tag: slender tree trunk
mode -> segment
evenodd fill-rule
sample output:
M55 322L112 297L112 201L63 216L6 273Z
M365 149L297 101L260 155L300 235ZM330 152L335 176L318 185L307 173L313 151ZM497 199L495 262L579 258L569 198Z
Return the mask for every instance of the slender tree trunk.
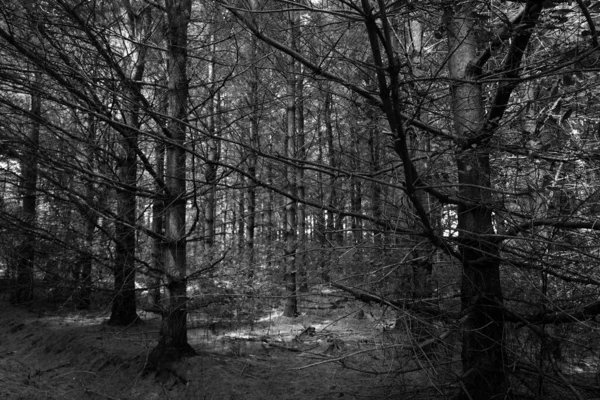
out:
M358 214L362 213L362 188L361 181L353 174L350 179L351 192L350 207L352 212ZM353 241L353 246L358 246L362 240L362 221L357 217L352 217L351 226ZM361 157L360 154L360 148L361 142L359 137L355 136L353 148L354 158L354 170L359 171L361 167L360 162ZM361 255L360 248L355 248L355 254L358 261L360 261Z
M317 213L315 224L315 234L318 240L320 251L319 250L318 271L321 278L322 282L326 283L330 281L330 277L328 271L328 267L329 245L326 234L327 230L326 213L324 209L319 209ZM321 113L319 113L316 125L318 141L318 164L324 164L324 154L323 149L325 146L325 141L321 126ZM318 190L319 198L325 201L326 197L325 192L325 187L323 174L320 170L318 173ZM324 112L328 111L326 107L324 107Z
M171 138L166 144L165 181L166 186L165 215L165 271L167 280L163 319L161 325L159 342L149 356L149 363L156 368L160 368L163 362L179 359L184 356L196 354L187 341L187 305L186 290L187 286L186 243L186 154L185 145L187 110L189 90L187 72L188 25L191 17L191 0L166 0L167 55L168 63L168 88L169 120L168 128Z
M248 180L246 197L247 201L247 210L245 244L245 258L248 264L248 277L251 282L255 273L254 267L255 261L255 249L256 215L257 208L256 201L256 184L258 157L257 151L259 146L259 130L260 112L259 97L260 71L257 64L259 47L257 38L252 34L247 52L247 59L250 66L250 75L248 87L247 99L250 110L249 121L249 137L250 145L248 151ZM257 6L256 0L250 0L250 7L255 10Z
M433 270L433 261L432 256L435 251L434 246L421 236L412 236L411 246L414 251L412 266L412 297L417 299L429 297L432 293L431 277ZM412 69L417 79L422 77L422 67L421 56L423 51L422 47L423 27L420 22L412 19L406 23L406 36L405 45L411 57ZM410 154L418 171L426 171L431 167L427 165L429 158L430 150L430 136L421 134L411 128L413 134L409 136L409 142ZM434 206L435 199L424 191L418 191L415 195L425 211L433 225L439 226L439 221L435 213ZM428 122L428 116L418 113L417 118L424 122ZM419 106L422 99L414 98L415 103ZM415 216L415 208L411 207L411 214ZM417 323L412 326L422 324Z
M287 192L291 194L292 198L286 199L284 224L285 251L284 249L285 275L286 301L284 311L284 316L289 317L294 317L298 315L297 282L297 205L294 199L297 195L297 168L286 165L284 168L284 179L287 183L288 188ZM296 111L297 87L296 62L291 58L288 72L287 93L287 103L286 116L287 132L284 145L285 157L295 158L296 150L295 146L297 122ZM295 12L289 12L289 39L291 48L296 48L296 32L297 16Z
M246 227L246 222L245 217L246 213L245 194L243 190L237 191L238 196L238 203L237 232L237 254L242 255L244 251L245 242L244 238ZM241 186L244 186L245 182L244 176L240 178Z
M296 227L297 223L296 218L296 205L295 200L285 198L284 224L284 235L285 247L284 251L285 273L285 277L286 299L284 311L284 316L289 317L296 317L298 314L296 257ZM288 171L289 167L286 166L284 175L287 182L289 180L289 191L294 197L295 193L294 171L290 174ZM293 140L288 136L285 141L286 149ZM288 107L288 124L294 124L290 120L290 110ZM288 125L288 130L293 129Z
M252 179L248 184L248 188L246 196L247 198L247 213L246 228L245 245L246 261L248 264L248 277L253 278L255 273L254 269L255 259L255 250L256 212L256 185ZM250 155L248 171L251 178L256 178L256 162L257 160L255 152L254 155Z
M332 173L329 178L328 187L329 185L328 202L329 209L326 215L325 238L330 248L329 257L330 272L335 259L335 243L336 239L335 234L337 214L333 211L337 202L337 183L335 173ZM333 124L332 117L333 109L332 104L333 100L331 92L328 90L326 94L324 109L324 120L326 133L325 137L327 144L327 155L329 166L333 172L337 167L337 161L335 153L333 133ZM328 276L328 280L332 277Z
M164 274L164 243L163 238L165 234L164 213L165 206L163 192L160 182L164 182L165 143L159 139L155 145L155 170L158 180L155 184L155 190L156 194L153 199L152 206L152 230L159 236L152 239L152 259L151 286L148 291L149 293L149 306L159 306L161 299L161 293L162 277Z
M299 277L299 292L308 292L308 275L306 267L307 261L306 253L307 249L306 224L306 204L300 203L297 208L298 230L298 236L297 240L298 244L297 257L296 264ZM300 74L297 79L296 104L296 114L297 124L296 141L297 157L301 162L306 161L307 157L305 138L304 109L304 81ZM305 175L304 166L301 166L298 171L297 190L297 194L300 199L304 199L306 190L305 183Z
M217 181L218 141L217 137L219 128L217 124L219 109L219 105L218 96L214 89L216 86L216 65L215 54L214 35L210 35L213 43L211 46L211 54L208 66L208 77L210 84L210 91L208 105L207 129L209 134L208 143L208 155L205 167L205 179L208 189L205 206L205 221L204 240L206 253L210 259L214 250L216 234L215 229L217 193Z
M504 349L504 326L501 307L502 295L497 246L483 238L494 233L490 208L481 205L491 204L491 185L489 152L483 145L456 153L459 187L459 198L472 202L473 206L458 206L459 249L463 268L461 290L462 307L467 313L463 320L462 335L463 390L459 399L503 399L507 390ZM485 122L482 88L476 81L477 76L472 64L476 56L476 18L472 13L475 8L475 3L466 3L447 10L449 46L449 76L454 79L451 90L455 132L457 137L468 139L479 132Z
M267 230L266 237L268 245L266 253L269 268L272 266L272 260L275 255L275 249L273 245L277 240L277 228L280 224L276 223L276 219L274 210L275 206L275 195L273 190L269 190L267 195L268 197L268 203L266 213L266 220ZM266 168L267 182L270 187L273 184L274 178L273 164L269 161Z
M377 132L375 113L375 109L371 106L367 113L369 123L368 126L368 144L370 160L370 168L372 176L378 176L380 168L380 161L379 140ZM375 182L371 182L370 185L371 209L371 215L376 221L380 221L382 218L381 203L381 188L379 183ZM380 228L375 224L372 225L373 242L377 248L383 249L385 242Z
M35 246L36 239L35 230L37 215L37 202L38 154L40 131L40 121L42 113L42 98L38 89L42 82L41 73L35 72L34 77L35 82L30 95L31 103L31 126L21 164L22 215L23 222L26 230L20 246L17 262L17 279L15 290L12 295L12 302L17 303L29 302L33 299L34 280Z
M284 311L284 316L289 317L296 317L298 314L296 258L296 205L295 200L285 198L285 204L284 219L283 219L285 247L284 252L286 300ZM288 171L289 167L285 166L284 179L289 182L289 187L288 192L295 196L295 176L293 171L290 175ZM294 124L293 107L288 103L288 132L293 129ZM288 136L285 141L285 147L288 148L293 139Z
M85 211L84 218L84 224L86 249L81 261L81 272L79 285L78 304L78 309L89 309L91 305L91 293L93 264L94 246L94 235L98 219L94 197L95 193L94 181L90 178L86 183L85 187L86 193L86 201L89 208ZM91 172L96 170L96 150L95 146L96 140L96 126L94 116L90 113L88 116L88 143L87 154L88 168Z
M136 307L135 284L135 262L136 240L137 206L137 158L136 151L138 144L138 133L141 125L139 116L141 105L141 84L145 72L147 48L144 44L145 33L149 26L151 14L147 8L145 12L134 11L132 3L126 2L125 7L130 22L129 31L136 44L132 50L131 84L137 87L128 91L128 103L124 104L125 108L122 112L128 127L121 132L120 145L121 154L118 155L117 164L119 183L117 190L117 218L115 230L115 244L114 293L112 303L112 310L108 324L115 325L130 325L138 320Z
M256 183L258 155L254 149L258 148L259 111L258 106L258 87L259 73L257 68L253 68L253 78L250 84L250 89L249 96L251 105L250 126L250 146L248 160L248 187L246 195L247 201L247 211L246 228L245 247L246 259L248 263L248 276L251 280L254 276L255 250L256 210ZM254 46L256 41L253 39Z

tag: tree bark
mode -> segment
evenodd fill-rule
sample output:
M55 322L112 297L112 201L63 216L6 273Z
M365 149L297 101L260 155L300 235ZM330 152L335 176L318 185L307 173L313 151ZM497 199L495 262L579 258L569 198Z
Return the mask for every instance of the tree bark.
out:
M37 216L37 202L38 154L40 131L41 126L40 121L42 113L42 100L39 88L42 82L42 74L37 71L34 75L34 84L30 94L31 104L30 110L31 116L31 126L25 146L25 150L21 162L22 219L26 230L21 243L17 260L17 279L15 290L12 294L12 302L17 304L31 301L34 296L34 275L35 253L35 228Z
M204 237L205 251L210 259L214 248L216 236L215 227L217 199L216 195L217 191L217 183L218 141L217 137L218 131L217 121L219 110L219 103L217 94L215 90L216 72L215 48L214 41L214 35L210 35L213 43L210 47L211 54L208 66L208 77L210 90L208 104L207 130L209 135L208 140L207 158L205 168L205 179L208 189L206 197L205 212L205 222Z
M132 125L133 127L124 133L121 142L121 147L123 151L118 160L119 185L117 189L117 219L115 229L115 264L113 272L114 276L114 292L112 302L112 312L108 324L126 326L136 322L138 318L136 309L135 280L136 221L137 217L136 208L137 198L136 194L137 178L137 159L134 148L137 137L137 125ZM137 115L132 111L130 124L138 124Z
M186 276L187 272L186 257L186 152L185 148L187 109L189 90L187 72L188 25L191 17L191 0L166 0L167 61L168 65L168 94L169 116L168 131L171 137L166 143L165 182L166 186L165 203L165 270L167 282L163 316L158 343L149 356L149 363L156 368L166 360L176 360L196 353L187 341L187 300L186 293L187 285Z
M85 184L85 193L88 209L84 211L84 220L85 240L86 248L81 260L79 282L78 305L78 309L89 309L91 305L92 274L94 254L94 235L98 220L97 209L94 198L95 192L94 179L88 179ZM93 114L88 114L88 122L87 127L88 133L87 154L89 171L96 171L96 151L95 147L96 139L96 124Z
M326 213L325 209L318 209L315 224L315 235L318 240L320 251L319 250L318 271L322 282L326 283L330 281L328 262L329 254L329 245L326 234L327 230ZM325 163L324 151L323 150L326 146L325 139L321 127L320 121L321 117L321 113L319 113L317 122L318 152L318 157L317 161L320 165ZM324 175L322 171L318 171L318 190L319 198L324 200L326 198L325 191ZM326 94L322 114L329 111L326 106L329 94ZM323 119L325 121L325 115Z
M374 105L370 105L367 111L368 125L368 142L370 165L370 171L373 177L378 175L380 168L381 156L379 140L377 132L377 122ZM381 193L381 185L374 181L370 183L371 211L371 215L375 221L380 221L382 218ZM375 244L375 248L378 248L384 252L385 242L381 228L377 224L372 224L373 243Z
M463 387L459 399L502 399L507 393L504 348L504 324L500 305L503 301L498 258L498 249L495 244L482 239L482 235L494 234L491 211L491 176L489 150L482 145L458 152L455 157L458 174L458 196L473 206L458 206L459 251L462 258L461 302L463 310L473 309L467 313L462 326L462 345ZM449 51L449 74L454 79L451 89L454 129L457 137L469 139L483 128L485 120L482 87L476 80L478 71L472 67L476 56L476 36L474 11L474 3L468 3L446 10Z
M258 91L260 75L258 68L254 65L256 61L257 44L256 38L252 38L249 60L252 66L248 97L250 105L249 130L250 142L250 146L248 158L248 172L249 178L247 192L246 196L247 200L247 217L246 224L245 247L246 257L248 264L248 278L252 279L254 276L255 251L256 211L256 184L258 155L255 149L257 149L259 144L259 114Z
M156 194L153 199L152 206L152 229L156 236L152 240L152 257L151 286L148 291L149 295L149 306L156 306L160 304L161 298L162 277L164 276L164 242L163 238L165 234L164 211L165 205L160 182L155 182L155 188ZM164 181L165 144L159 139L155 145L155 170L159 181Z
M241 256L244 251L245 241L244 237L246 232L246 222L245 218L246 212L246 197L244 192L245 191L241 190L237 192L238 198L238 204L237 202L238 210L237 212L238 216L233 220L237 220L237 254ZM242 176L240 179L240 183L242 187L245 185L245 177Z
M286 300L284 311L284 316L289 317L295 317L298 315L296 254L297 247L296 238L296 228L297 224L296 215L296 204L294 199L286 198L283 224L284 226L284 238L285 246L284 251ZM288 101L288 134L285 140L286 156L293 142L293 134L295 125L293 88L288 90L293 94L288 93L289 98ZM284 178L288 183L288 191L294 198L296 194L295 181L295 171L288 172L292 167L285 166ZM289 87L295 85L290 82Z
M413 236L410 245L413 250L412 273L412 282L411 289L413 299L427 298L432 295L432 288L431 278L433 270L433 261L432 257L436 249L430 241L426 241L420 236ZM421 58L423 51L423 26L420 21L411 19L405 25L406 36L405 45L410 51L412 71L416 79L423 78ZM409 136L410 157L414 160L417 171L427 171L430 167L429 153L431 155L430 136L421 134L417 129L411 128L413 134ZM437 228L440 224L435 211L435 199L425 191L418 191L416 195L419 202L423 207L433 226ZM424 122L428 122L428 115L419 111L416 116ZM419 110L424 99L413 98ZM411 206L410 212L413 216L416 212Z
M306 267L307 238L306 231L306 207L304 203L299 203L297 209L297 227L298 231L297 246L297 256L296 263L299 279L299 292L309 292L308 281L308 273ZM304 81L300 73L297 77L297 83L295 96L296 98L296 119L297 123L296 140L296 149L297 157L301 162L306 161L307 157L305 138L304 103L303 97L304 95ZM304 167L302 166L298 169L297 190L297 195L299 199L304 199L306 195L306 188ZM298 35L300 34L298 26Z
M354 174L350 178L350 209L352 213L358 214L362 214L362 185L360 180ZM362 241L362 220L359 218L354 216L351 220L351 226L353 242L353 246L355 246L355 260L360 262L362 257L361 252L360 245ZM354 170L360 171L361 167L360 156L360 150L361 142L357 132L353 132L355 136L352 151L354 160L353 165Z
M297 195L297 167L285 165L284 177L291 197L285 199L284 229L285 247L284 251L286 300L284 311L284 317L294 317L298 316L297 283L297 204L295 199ZM287 131L284 146L284 156L294 158L296 154L295 144L297 123L296 110L297 83L296 68L296 62L291 58L287 75L287 98L286 121ZM291 48L295 48L297 16L295 12L289 11L289 40Z
M147 48L144 42L145 30L149 29L150 17L149 8L141 12L135 11L132 3L125 1L124 6L129 18L129 24L128 29L135 45L130 51L132 59L127 89L128 99L124 99L122 114L127 124L127 128L121 131L120 146L121 153L117 155L117 166L119 182L117 189L117 218L115 232L115 248L114 291L111 316L108 322L111 325L120 325L125 326L135 323L138 319L136 306L135 285L135 262L136 240L137 206L137 161L138 133L141 125L140 121L141 97L141 84L145 73Z
M329 270L326 277L328 282L331 278L331 268L334 264L336 259L335 250L335 243L337 239L335 234L337 215L333 210L337 204L337 180L335 174L331 174L328 181L329 189L327 198L329 209L326 214L326 221L324 229L325 235L325 239L330 247L329 256ZM324 113L325 137L327 145L327 153L328 163L332 171L335 171L337 167L337 160L334 147L333 126L332 116L333 110L333 96L329 90L325 95Z

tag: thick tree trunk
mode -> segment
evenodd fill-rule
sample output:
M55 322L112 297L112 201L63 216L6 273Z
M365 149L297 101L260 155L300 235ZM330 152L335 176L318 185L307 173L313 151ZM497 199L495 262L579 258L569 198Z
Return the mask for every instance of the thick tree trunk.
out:
M136 306L135 283L136 217L137 159L134 148L137 138L137 130L138 124L136 111L132 111L128 123L133 124L131 129L122 137L121 146L123 153L118 161L118 170L120 184L117 190L117 218L115 230L115 250L114 283L114 292L112 302L112 311L108 324L126 326L136 322L138 318Z
M458 207L459 250L462 257L463 271L461 289L462 308L467 313L462 326L462 342L463 388L459 399L503 399L507 391L504 350L504 327L501 308L502 294L497 245L485 240L485 236L494 233L490 208L484 205L491 204L491 185L489 152L484 145L457 152L456 157L459 185L459 198L471 204ZM473 61L476 57L475 16L471 15L474 4L456 5L453 15L448 15L449 59L450 77L455 79L451 90L455 132L457 137L467 139L479 133L485 123L482 88L475 80L477 71L473 70Z
M188 28L191 12L191 0L166 0L167 51L168 65L168 77L169 131L171 138L166 144L165 182L166 186L165 213L166 242L164 247L165 269L167 280L163 319L158 343L149 356L149 362L152 367L158 367L166 360L176 360L184 356L196 354L187 341L187 302L186 291L187 287L186 276L187 272L186 257L186 156L185 145L187 108L189 88L187 74L187 50Z

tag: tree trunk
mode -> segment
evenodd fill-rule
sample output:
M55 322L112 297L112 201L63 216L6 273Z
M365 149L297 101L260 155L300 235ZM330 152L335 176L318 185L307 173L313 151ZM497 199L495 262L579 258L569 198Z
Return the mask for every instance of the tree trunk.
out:
M86 248L81 260L81 264L80 268L81 272L80 277L78 299L78 309L89 309L91 305L91 296L92 276L94 249L94 235L98 219L94 197L95 191L94 180L90 179L85 183L86 197L86 201L89 208L84 212L84 224ZM91 172L96 170L95 148L96 136L96 126L94 116L90 113L88 116L88 144L87 155L89 164L88 168Z
M329 270L327 275L328 281L331 279L331 271L336 259L335 248L334 244L336 239L335 236L335 230L336 226L335 222L337 215L333 210L337 203L337 186L336 174L331 173L328 184L329 188L328 199L328 203L329 209L326 214L325 238L331 250L329 252ZM335 171L337 167L337 162L334 145L332 113L333 113L333 97L330 91L327 90L324 107L325 138L327 145L327 153L328 163L332 171Z
M461 300L463 310L468 310L462 326L462 344L463 388L459 399L503 399L507 390L504 350L504 326L501 307L502 295L498 257L498 249L495 244L485 240L485 236L494 233L490 208L483 205L491 204L491 185L489 152L483 145L456 153L459 187L459 198L471 202L472 206L462 205L458 207L459 250L462 257L462 268ZM449 59L450 78L454 79L451 90L455 132L457 137L468 139L479 133L485 122L482 88L475 80L477 76L472 64L476 56L476 31L474 25L476 19L472 12L475 4L466 4L461 6L455 6L454 13L448 15Z
M132 129L127 130L121 141L121 146L124 154L120 155L118 162L119 185L117 189L117 219L115 229L115 253L114 280L114 292L112 302L112 311L108 324L126 326L136 322L138 318L136 307L135 284L136 214L137 158L133 147L137 141L137 126L133 125ZM137 116L133 111L129 123L136 124Z
M298 315L297 286L297 237L296 233L297 227L297 206L295 198L297 194L297 172L296 167L285 165L284 180L287 182L288 188L287 192L292 196L286 199L284 225L285 248L284 250L286 301L284 311L284 316L289 317L295 317ZM296 151L295 146L296 124L296 103L297 89L296 62L291 58L288 72L286 121L287 131L284 146L284 156L294 158ZM290 28L289 33L289 37L291 48L295 48L297 16L295 12L289 12L289 19Z
M276 216L274 211L275 205L275 192L269 189L267 196L268 201L266 213L266 238L269 245L266 250L267 263L270 269L273 265L273 259L275 255L275 249L273 245L278 239L278 226L282 225L276 222ZM266 175L267 183L269 186L273 185L274 179L273 163L269 162L268 161L266 169ZM270 144L269 150L270 152L272 146Z
M284 252L286 301L284 311L284 316L289 317L295 317L298 315L296 259L296 227L297 223L296 218L296 205L295 200L286 198L283 224L284 226L284 235L285 247ZM284 179L289 182L289 188L288 192L295 196L295 174L292 170L291 175L288 171L289 167L285 166ZM293 105L288 104L288 132L293 132L294 127ZM289 134L285 141L285 147L288 148L293 139Z
M326 234L327 230L326 219L326 213L324 209L319 209L317 213L315 224L315 236L317 237L320 249L318 257L318 271L322 282L325 283L330 282L330 278L328 270L329 245ZM318 141L318 155L317 164L324 164L324 154L323 149L325 146L325 139L321 127L320 121L321 113L319 113L317 117L318 119L316 125ZM322 171L319 170L317 174L318 178L318 190L319 198L325 200L326 200L324 179ZM328 112L327 107L323 107L323 113ZM326 94L327 98L330 94Z
M246 208L245 199L245 194L243 190L240 190L236 192L239 197L237 207L238 205L237 218L237 254L241 257L244 251L245 243L244 239L246 227L245 212ZM242 176L240 179L240 183L242 187L245 185L245 178Z
M258 156L255 150L258 148L259 136L258 137L259 121L258 94L259 74L258 68L253 68L248 97L250 101L250 146L248 160L248 172L249 178L247 192L247 212L245 246L246 259L248 263L248 278L252 279L254 275L255 251L254 252L255 241L256 219L256 182L257 170ZM254 64L255 58L256 39L252 38L251 63Z
M152 208L152 231L159 236L152 238L152 257L151 286L148 291L149 293L148 301L150 306L159 306L161 299L161 292L162 278L164 274L164 243L163 238L165 234L164 213L165 204L160 182L155 182L155 188L156 194L153 199ZM158 180L164 182L164 169L165 147L164 142L158 140L155 146L155 170Z
M430 241L426 241L420 236L413 236L410 245L414 251L412 266L412 282L411 289L413 298L417 299L430 297L433 290L431 280L433 269L433 261L432 257L436 249ZM421 56L423 52L423 27L420 21L410 19L405 26L406 36L405 45L411 57L412 70L416 79L423 78ZM415 133L409 136L410 155L418 171L426 171L430 168L428 164L430 151L430 135L420 135L415 128L410 128ZM435 227L439 227L439 220L434 208L435 199L423 190L416 193L418 201L423 207L430 220ZM419 113L416 117L425 123L429 122L427 113ZM416 215L416 210L411 206L410 211L411 215ZM416 104L425 100L414 98ZM416 322L413 326L422 324Z
M218 151L218 130L217 121L219 109L219 103L217 94L214 90L216 86L216 70L214 35L210 35L212 40L210 60L208 66L208 76L210 88L208 107L207 129L209 136L208 141L207 158L205 168L205 180L208 187L208 191L206 196L205 213L205 224L204 235L205 251L209 259L212 255L214 249L216 234L215 229L217 193L217 173Z
M256 222L256 190L257 186L256 182L258 159L260 110L259 100L260 72L257 64L259 47L257 38L253 34L246 52L247 61L250 67L250 75L248 85L247 99L250 110L249 121L249 129L248 168L248 180L246 196L247 202L246 232L245 235L245 260L247 260L248 266L247 276L250 281L254 278L255 270L255 244ZM250 0L249 4L252 10L257 8L257 0Z
M360 180L353 174L350 178L350 208L352 213L358 214L362 214L362 185ZM360 244L362 240L362 220L357 217L352 217L351 222L351 226L353 242L353 246L356 246L355 251L355 260L360 262L361 258L361 253ZM354 170L359 171L361 170L361 164L360 147L361 145L360 138L356 132L354 132L355 137L354 139L354 144L352 149L354 161L353 166Z
M370 106L367 111L368 123L368 143L370 162L370 171L373 176L377 176L379 174L380 166L380 161L379 138L377 132L377 123L374 106ZM373 181L370 184L371 210L371 215L375 221L381 221L382 217L381 204L381 187L379 183ZM385 241L380 227L376 224L372 224L373 243L375 244L375 248L384 249Z
M22 216L24 225L26 230L17 257L17 280L11 301L18 304L33 300L35 252L35 228L37 216L37 181L38 173L37 154L39 145L40 127L40 121L42 113L42 98L38 89L42 82L41 73L34 73L35 83L30 95L31 101L31 127L21 163Z
M166 0L167 55L168 69L168 89L169 121L168 128L171 138L166 144L165 182L166 186L165 205L165 270L167 281L163 316L158 343L149 356L150 367L159 368L164 361L177 360L184 356L196 354L187 341L187 302L186 291L187 287L186 276L187 272L186 259L186 153L185 146L187 107L189 90L187 72L187 51L188 29L191 13L191 0Z
M132 60L130 80L129 84L135 87L127 91L128 99L123 100L125 108L122 112L128 128L121 130L120 149L121 153L117 155L117 167L119 182L117 189L117 218L115 232L115 244L114 293L112 303L112 311L108 324L126 326L138 321L136 306L135 285L135 262L136 240L137 206L137 158L136 151L138 144L138 133L140 128L141 86L145 70L147 48L144 44L144 36L150 22L150 16L149 9L140 13L133 9L132 4L127 1L125 8L128 15L130 36L136 44L130 51Z
M297 248L297 256L296 263L299 279L299 292L308 292L308 274L306 269L307 259L306 255L307 249L306 226L306 204L300 203L297 208L297 225L298 229ZM304 107L304 103L303 99L304 93L304 81L301 73L297 78L297 86L295 95L296 99L296 118L297 122L296 141L297 157L301 162L306 161L307 157L305 140ZM301 199L305 199L305 179L304 166L301 166L298 171L297 190L297 196Z

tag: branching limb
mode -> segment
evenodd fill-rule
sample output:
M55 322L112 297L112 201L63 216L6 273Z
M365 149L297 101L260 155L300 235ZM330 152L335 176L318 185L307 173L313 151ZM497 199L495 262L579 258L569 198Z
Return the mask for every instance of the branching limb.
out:
M585 17L588 24L591 35L592 46L595 48L599 48L598 36L598 32L596 31L595 24L587 7L582 0L576 0L578 5Z

